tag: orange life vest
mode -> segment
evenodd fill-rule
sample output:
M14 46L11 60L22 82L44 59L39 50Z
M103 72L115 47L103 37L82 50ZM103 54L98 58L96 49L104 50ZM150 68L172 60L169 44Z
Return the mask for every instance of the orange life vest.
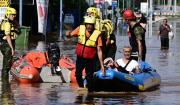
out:
M93 34L88 38L87 38L85 34L86 28L84 25L80 25L79 33L78 37L78 41L76 49L76 53L77 55L82 57L85 58L92 59L96 56L97 52L97 43L96 45L98 37L99 36L101 32L97 30L94 30Z

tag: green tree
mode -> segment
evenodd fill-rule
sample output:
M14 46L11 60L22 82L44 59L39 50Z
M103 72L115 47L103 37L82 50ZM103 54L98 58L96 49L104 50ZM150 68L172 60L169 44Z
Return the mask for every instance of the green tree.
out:
M177 5L180 6L180 0L177 0Z

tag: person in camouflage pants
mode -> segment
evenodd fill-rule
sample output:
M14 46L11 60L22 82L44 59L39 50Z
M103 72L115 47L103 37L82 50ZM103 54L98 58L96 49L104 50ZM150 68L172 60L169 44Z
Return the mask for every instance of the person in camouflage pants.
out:
M5 18L0 21L1 30L0 37L1 35L0 40L0 50L3 55L3 67L1 73L1 78L4 79L8 79L9 77L9 72L11 68L13 56L15 55L15 40L17 36L17 32L19 34L21 33L19 33L14 29L20 27L19 23L15 20L16 14L16 10L13 8L10 7L6 9Z

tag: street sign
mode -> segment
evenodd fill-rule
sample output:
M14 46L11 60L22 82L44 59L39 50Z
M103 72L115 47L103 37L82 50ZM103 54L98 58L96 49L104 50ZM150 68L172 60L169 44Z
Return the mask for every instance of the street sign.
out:
M140 5L141 8L140 9L142 13L147 13L148 9L148 3L146 2L141 2L141 7Z
M120 13L119 12L120 10L118 6L115 10L117 12L116 15L118 17L120 17Z
M0 0L0 20L5 18L5 12L8 7L9 9L10 4L10 0Z
M112 5L112 0L105 0L105 2L106 2L110 5Z
M103 4L96 4L96 8L103 8Z
M162 12L166 11L164 10L166 9L162 9Z
M152 13L152 11L149 11L149 15L153 14Z
M105 4L105 8L108 8L110 5L106 0Z
M112 3L114 4L114 8L118 7L117 6L117 3L116 2Z
M0 7L9 7L10 5L10 0L0 0Z
M94 3L97 4L103 4L103 0L94 0Z
M168 11L168 8L165 10Z
M119 13L120 10L118 6L115 10L115 11Z

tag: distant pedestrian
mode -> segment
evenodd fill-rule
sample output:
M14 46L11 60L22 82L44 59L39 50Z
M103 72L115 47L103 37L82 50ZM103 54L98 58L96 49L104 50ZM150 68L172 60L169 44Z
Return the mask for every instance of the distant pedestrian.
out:
M167 23L167 19L163 19L163 24L159 26L159 30L157 35L157 39L159 39L159 34L161 37L161 49L169 49L169 36L168 35L170 31L171 33L171 28L170 27Z

